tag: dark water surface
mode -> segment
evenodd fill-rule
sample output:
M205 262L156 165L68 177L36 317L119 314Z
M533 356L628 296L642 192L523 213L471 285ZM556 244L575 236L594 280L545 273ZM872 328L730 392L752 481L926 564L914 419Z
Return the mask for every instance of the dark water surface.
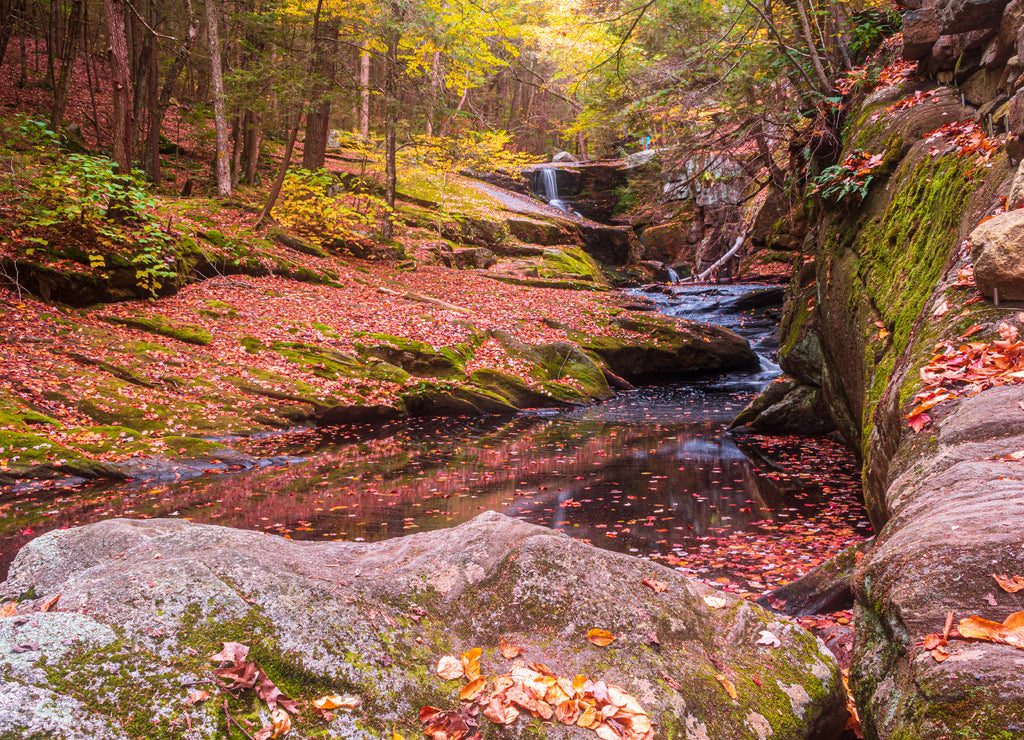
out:
M735 440L723 431L738 411L777 370L771 361L773 318L771 309L715 314L714 323L728 323L749 336L765 357L761 372L628 391L604 404L576 410L527 412L517 416L399 423L372 429L301 430L238 441L235 446L250 454L302 456L308 461L168 484L95 485L0 494L0 568L4 571L19 547L46 530L121 516L139 518L168 516L269 532L299 539L376 540L456 525L490 509L561 531L604 548L669 559L692 574L707 578L744 571L725 562L721 548L755 547L763 536L796 548L780 557L809 562L834 538L837 544L869 534L856 489L857 474L852 458L837 447L805 450L799 440ZM727 295L690 294L653 296L666 313L693 314L698 303L729 301L751 288L723 288ZM756 590L764 579L754 572L744 576Z

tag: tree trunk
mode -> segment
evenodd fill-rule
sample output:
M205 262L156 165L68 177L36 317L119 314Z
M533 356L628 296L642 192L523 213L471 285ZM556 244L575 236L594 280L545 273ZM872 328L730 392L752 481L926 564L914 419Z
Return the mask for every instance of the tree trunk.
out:
M820 92L827 93L831 91L832 87L822 63L809 22L806 8L803 0L794 0L805 42L807 46L820 88Z
M188 9L189 23L184 42L179 47L162 85L156 107L151 113L148 133L147 146L149 153L149 173L154 182L160 183L161 173L161 163L159 153L159 140L164 116L169 105L171 96L177 80L187 60L188 56L198 39L198 25L190 0L187 4Z
M395 29L388 34L385 62L385 83L384 87L385 107L385 198L388 211L385 215L381 230L382 236L386 239L393 239L394 231L393 214L397 188L396 140L398 116L398 49L401 36ZM391 3L397 18L398 13L394 3Z
M128 51L125 32L123 0L104 0L112 71L114 120L112 150L118 173L128 175L131 171L132 153L130 136L132 108L131 93L131 83L128 62Z
M21 0L0 0L0 66L3 63L10 38L20 16L20 10Z
M335 72L335 63L334 59L338 26L337 21L329 21L325 23L314 22L314 79L311 99L313 106L307 118L306 133L303 150L302 167L308 170L315 170L324 167L327 141L329 134L331 104L328 95Z
M226 116L226 103L222 71L221 52L219 37L219 26L221 11L219 0L205 0L208 39L211 64L211 80L213 95L216 138L216 152L215 167L217 183L218 197L227 199L231 194L231 186L228 131Z
M359 106L359 130L362 137L365 140L369 138L370 103L370 51L363 51L360 56Z
M302 105L300 105L298 113L288 135L286 146L277 176L273 184L263 209L255 224L257 228L272 220L271 213L282 188L283 184L292 155L295 143L302 118Z
M246 111L243 120L243 159L245 175L245 183L249 186L255 186L257 182L257 170L260 147L260 122L258 114L252 111Z
M62 55L59 76L54 94L54 106L51 118L51 130L55 133L59 133L61 127L68 96L68 91L75 62L78 40L82 26L83 0L73 0L69 15L67 27L67 34Z

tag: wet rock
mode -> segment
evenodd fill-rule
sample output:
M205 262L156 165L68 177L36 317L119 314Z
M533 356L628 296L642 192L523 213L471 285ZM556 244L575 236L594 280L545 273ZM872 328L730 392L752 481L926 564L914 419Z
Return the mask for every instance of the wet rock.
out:
M634 316L619 317L615 323L628 331L641 333L636 339L619 336L591 336L582 342L583 347L600 357L613 372L631 382L645 382L658 379L681 378L705 372L759 367L759 361L746 339L725 328L659 316Z
M970 235L975 279L980 290L991 298L997 290L1000 300L1024 300L1024 211L1016 210L1000 214L979 225Z
M551 246L570 243L574 241L571 230L563 228L551 221L519 215L506 217L504 221L513 237L523 242L544 246Z
M493 675L512 665L496 650L501 636L523 648L525 660L542 662L562 676L584 675L623 686L648 711L660 737L809 739L838 737L846 718L842 681L832 656L804 629L741 599L718 593L661 565L594 548L548 530L488 512L461 526L377 543L307 542L175 520L113 520L43 535L22 549L0 589L1 599L62 593L57 612L33 613L26 627L40 643L40 654L0 652L4 686L0 708L0 735L21 737L42 730L60 737L118 737L129 721L148 735L177 732L187 724L192 738L223 737L223 708L217 699L188 706L185 699L214 667L206 658L230 640L251 646L250 656L292 697L305 701L325 693L353 693L362 698L360 710L325 721L306 711L294 718L296 737L316 732L353 738L375 738L392 731L411 737L420 733L420 707L457 708L461 681L444 681L433 672L439 658L481 646L483 673ZM506 737L581 738L593 735L575 728L520 719L505 731ZM587 642L586 632L597 625L617 635L611 646L602 649ZM658 595L641 583L651 575L669 586ZM764 630L781 640L780 648L755 644ZM705 596L721 597L725 606L712 609ZM493 732L493 725L481 717L482 731Z
M729 426L730 430L744 427L752 422L770 407L780 402L793 390L800 385L798 381L784 374L776 378L753 399L747 405L736 417Z
M790 616L805 616L815 614L825 614L852 608L854 602L852 583L855 566L873 544L872 539L851 546L807 572L804 576L766 594L756 601L761 605Z
M670 264L679 263L692 263L694 256L695 244L689 238L691 227L691 221L678 221L650 227L644 230L640 239L644 247L644 258L651 260L656 260Z
M764 408L756 417L745 423L746 428L755 432L773 434L793 434L814 436L827 434L835 429L820 386L798 385L786 393L782 399Z

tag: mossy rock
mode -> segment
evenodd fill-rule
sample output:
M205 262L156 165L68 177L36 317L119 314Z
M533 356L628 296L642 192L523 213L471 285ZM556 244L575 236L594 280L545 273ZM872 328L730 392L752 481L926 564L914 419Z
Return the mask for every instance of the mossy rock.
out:
M513 414L519 409L499 393L479 388L447 383L420 382L401 396L401 401L409 415L416 417L437 417L470 416L493 414Z
M135 316L125 317L109 315L101 315L96 317L109 323L122 325L143 331L175 339L187 343L202 346L206 346L212 344L212 336L209 330L199 325L172 322L160 316Z
M750 740L769 737L803 740L838 736L846 720L844 684L833 657L801 626L651 562L597 549L564 536L490 512L458 527L375 543L305 542L177 520L115 520L44 534L23 548L0 590L0 601L16 600L28 620L18 625L17 639L37 642L38 651L0 654L6 697L35 692L31 710L0 714L0 735L31 736L40 716L48 718L47 732L67 737L88 728L92 737L105 737L103 727L156 740L179 738L184 724L196 739L224 737L224 710L259 727L267 720L265 707L250 690L230 693L210 684L211 701L188 704L194 682L211 677L210 657L228 640L248 645L249 656L286 695L304 704L326 694L359 695L361 707L327 720L305 710L291 718L298 737L328 736L369 740L393 732L410 738L423 730L418 716L423 706L457 709L461 682L445 681L434 670L440 657L482 647L481 667L489 677L505 673L513 666L498 650L499 637L521 646L528 660L541 659L556 674L616 684L636 698L665 740L699 737ZM581 738L585 730L523 717L501 728L480 716L481 732L514 740ZM590 644L585 635L594 624L612 631L616 640L606 648ZM38 605L60 592L62 611L38 612ZM779 639L779 648L756 644L766 630ZM641 581L653 577L668 585L657 595ZM0 623L0 640L13 642L12 627ZM712 610L704 599L716 595L725 603Z

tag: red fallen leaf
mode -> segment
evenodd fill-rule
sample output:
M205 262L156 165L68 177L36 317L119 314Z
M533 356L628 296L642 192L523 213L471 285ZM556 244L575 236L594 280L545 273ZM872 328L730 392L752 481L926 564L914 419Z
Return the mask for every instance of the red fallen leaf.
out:
M931 633L924 638L923 647L927 650L932 650L936 648L947 644L947 639L938 633Z
M948 300L943 300L941 304L937 307L933 313L933 317L940 317L944 315L950 311Z
M668 674L664 671L661 671L661 676L670 687L678 691L682 689L682 685Z
M979 324L974 324L967 329L959 338L962 339L969 337L983 329L983 325Z
M642 583L652 589L656 593L660 593L664 591L668 588L667 584L656 580L652 578L643 578Z
M913 415L907 418L907 421L910 426L916 433L920 433L931 420L931 417L927 414L922 413L915 415Z
M272 711L276 708L279 707L293 714L297 714L300 709L299 702L288 698L261 669L258 685L255 688L260 698L264 700Z

